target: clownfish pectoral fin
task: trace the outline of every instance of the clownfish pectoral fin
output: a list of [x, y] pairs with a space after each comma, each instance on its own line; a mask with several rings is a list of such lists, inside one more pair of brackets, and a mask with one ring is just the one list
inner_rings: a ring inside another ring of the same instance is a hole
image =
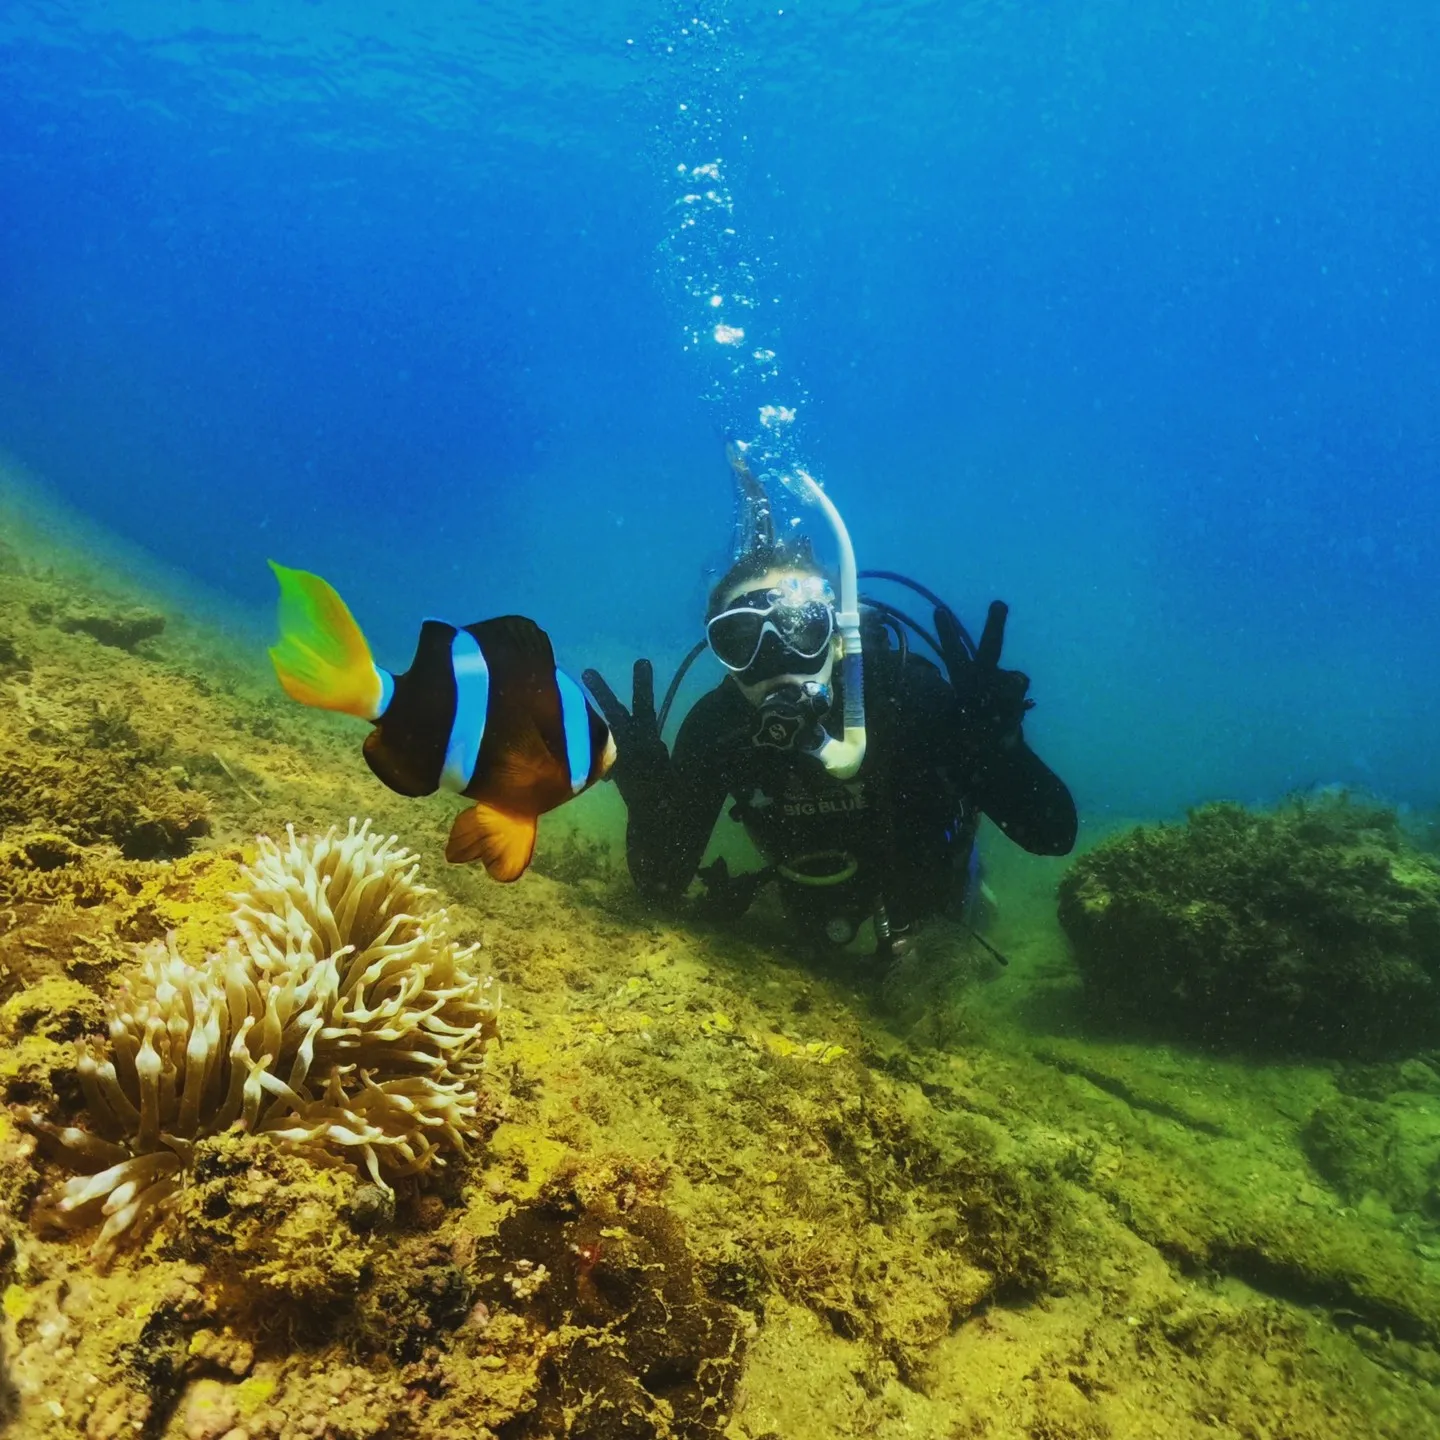
[[546, 745], [538, 731], [531, 726], [512, 737], [511, 742], [495, 761], [491, 776], [503, 795], [507, 792], [525, 794], [554, 781], [561, 767]]
[[444, 854], [448, 862], [459, 863], [482, 862], [492, 879], [505, 883], [519, 879], [530, 863], [535, 847], [537, 832], [537, 817], [504, 812], [482, 802], [456, 816]]
[[283, 689], [294, 699], [303, 704], [375, 720], [384, 712], [393, 691], [393, 677], [375, 666], [366, 639], [339, 594], [319, 576], [270, 562], [280, 586], [279, 612], [280, 642], [268, 651]]

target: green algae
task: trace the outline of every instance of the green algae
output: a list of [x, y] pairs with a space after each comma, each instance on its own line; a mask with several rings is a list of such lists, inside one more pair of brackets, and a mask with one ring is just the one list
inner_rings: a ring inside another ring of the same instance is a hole
[[[739, 937], [696, 931], [642, 914], [593, 840], [558, 843], [553, 870], [504, 889], [438, 863], [450, 810], [391, 797], [364, 774], [353, 728], [275, 705], [264, 671], [178, 621], [129, 652], [33, 619], [28, 606], [52, 583], [27, 560], [0, 571], [0, 625], [30, 666], [1, 676], [56, 755], [88, 746], [97, 763], [180, 765], [210, 821], [187, 855], [125, 856], [122, 834], [86, 829], [79, 811], [19, 815], [0, 829], [1, 1076], [64, 1107], [72, 1034], [91, 1030], [134, 945], [178, 928], [188, 950], [216, 945], [250, 835], [370, 813], [428, 857], [462, 933], [505, 987], [501, 1043], [489, 1063], [497, 1126], [462, 1169], [377, 1205], [356, 1176], [277, 1153], [243, 1134], [214, 1137], [172, 1227], [102, 1271], [74, 1239], [49, 1228], [38, 1189], [60, 1173], [20, 1128], [0, 1122], [0, 1201], [5, 1207], [3, 1366], [27, 1440], [104, 1436], [386, 1437], [720, 1436], [736, 1440], [972, 1435], [1047, 1440], [1168, 1435], [1313, 1440], [1422, 1435], [1435, 1427], [1440, 1268], [1427, 1176], [1433, 1070], [1415, 1059], [1391, 1066], [1258, 1065], [1135, 1039], [1086, 1037], [1086, 1009], [1037, 864], [1015, 871], [995, 937], [1014, 962], [1003, 974], [940, 946], [905, 983], [927, 1003], [895, 1007], [878, 977], [805, 965], [755, 927]], [[1359, 847], [1389, 855], [1395, 885], [1413, 887], [1428, 871], [1380, 828]], [[103, 605], [165, 610], [163, 596], [112, 594]]]
[[1362, 1206], [1380, 1202], [1397, 1215], [1408, 1215], [1440, 1227], [1440, 1097], [1431, 1091], [1419, 1094], [1393, 1094], [1381, 1100], [1341, 1092], [1320, 1105], [1311, 1116], [1302, 1135], [1306, 1152], [1315, 1168], [1351, 1205]]

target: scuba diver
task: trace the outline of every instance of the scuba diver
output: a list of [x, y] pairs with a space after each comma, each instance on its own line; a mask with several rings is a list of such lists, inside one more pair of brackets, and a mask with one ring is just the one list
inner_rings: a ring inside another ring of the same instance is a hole
[[[735, 561], [709, 594], [705, 637], [686, 657], [657, 714], [651, 663], [637, 659], [628, 710], [596, 670], [583, 676], [613, 733], [618, 754], [611, 774], [628, 809], [627, 860], [639, 893], [652, 903], [675, 903], [698, 875], [707, 888], [701, 908], [719, 917], [743, 914], [763, 884], [777, 883], [787, 915], [803, 938], [836, 950], [850, 943], [869, 918], [882, 955], [900, 955], [919, 922], [938, 913], [962, 916], [981, 814], [1031, 854], [1068, 854], [1077, 833], [1076, 807], [1066, 786], [1025, 743], [1028, 676], [999, 667], [1007, 607], [993, 602], [977, 645], [946, 602], [920, 584], [889, 571], [857, 571], [848, 534], [828, 495], [802, 470], [797, 479], [833, 526], [841, 556], [838, 599], [806, 540], [777, 537], [767, 493], [751, 472], [742, 445], [727, 448], [741, 501], [741, 541]], [[761, 870], [733, 876], [722, 859], [699, 869], [725, 797], [766, 863]], [[728, 674], [687, 713], [670, 754], [661, 736], [670, 707], [688, 667], [707, 645]], [[858, 580], [898, 581], [933, 606], [933, 633], [890, 603], [857, 594]], [[911, 649], [917, 639], [931, 648], [934, 662]]]

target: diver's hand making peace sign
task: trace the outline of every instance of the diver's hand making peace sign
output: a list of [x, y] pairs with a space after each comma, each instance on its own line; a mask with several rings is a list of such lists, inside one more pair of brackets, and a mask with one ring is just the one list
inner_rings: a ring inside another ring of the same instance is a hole
[[631, 707], [627, 709], [597, 670], [584, 670], [582, 678], [602, 713], [615, 739], [617, 756], [611, 774], [628, 808], [653, 804], [663, 797], [668, 776], [669, 753], [661, 737], [655, 705], [653, 668], [650, 660], [641, 658], [634, 663]]
[[946, 668], [968, 726], [984, 746], [1010, 747], [1020, 739], [1022, 719], [1035, 702], [1026, 698], [1030, 679], [1020, 671], [999, 669], [1008, 607], [997, 599], [990, 606], [982, 636], [972, 658], [966, 648], [964, 634], [954, 614], [946, 607], [937, 607], [934, 614], [935, 626]]

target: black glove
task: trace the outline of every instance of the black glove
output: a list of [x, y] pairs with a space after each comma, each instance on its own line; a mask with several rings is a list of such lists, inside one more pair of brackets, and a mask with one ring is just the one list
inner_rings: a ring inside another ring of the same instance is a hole
[[1026, 697], [1030, 678], [1019, 671], [1000, 669], [998, 663], [1001, 653], [1008, 607], [997, 599], [990, 606], [981, 639], [973, 657], [966, 648], [958, 620], [948, 608], [937, 608], [934, 616], [937, 635], [950, 681], [960, 703], [964, 723], [982, 747], [1012, 744], [1020, 738], [1021, 720], [1034, 703]]
[[697, 912], [707, 918], [722, 920], [736, 919], [749, 909], [760, 887], [776, 877], [774, 867], [733, 875], [729, 871], [727, 861], [721, 856], [710, 865], [700, 869], [696, 874], [704, 886], [704, 893], [696, 905]]
[[657, 805], [664, 798], [668, 779], [669, 754], [660, 734], [655, 707], [653, 667], [647, 658], [634, 662], [631, 706], [628, 711], [598, 671], [587, 668], [582, 677], [599, 707], [615, 739], [617, 756], [610, 774], [628, 808]]

